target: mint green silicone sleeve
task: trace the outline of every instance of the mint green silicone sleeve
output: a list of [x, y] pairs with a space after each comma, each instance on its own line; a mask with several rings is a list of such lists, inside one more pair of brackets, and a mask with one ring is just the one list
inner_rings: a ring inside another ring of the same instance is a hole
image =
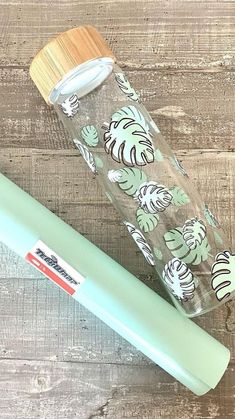
[[116, 262], [25, 192], [5, 177], [0, 174], [0, 240], [24, 258], [39, 239], [41, 240], [82, 275], [85, 279], [73, 297], [157, 364], [199, 396], [215, 387], [221, 378], [228, 364], [230, 355], [229, 350], [191, 321], [182, 315], [174, 308]]

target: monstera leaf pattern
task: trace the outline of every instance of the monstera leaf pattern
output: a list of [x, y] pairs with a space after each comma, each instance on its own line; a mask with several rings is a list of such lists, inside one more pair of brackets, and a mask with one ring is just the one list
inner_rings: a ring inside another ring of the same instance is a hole
[[162, 162], [164, 159], [163, 155], [160, 150], [161, 149], [156, 149], [154, 153], [154, 155], [155, 161], [160, 162]]
[[137, 191], [140, 185], [147, 180], [147, 176], [144, 172], [137, 168], [121, 168], [123, 169], [114, 170], [110, 170], [108, 173], [108, 177], [111, 182], [116, 182], [120, 188], [122, 190], [128, 195], [134, 195]]
[[188, 177], [187, 173], [183, 167], [181, 163], [176, 157], [175, 155], [172, 157], [170, 157], [170, 160], [175, 169], [179, 172], [184, 176]]
[[224, 299], [229, 297], [231, 293], [235, 290], [235, 255], [228, 250], [217, 254], [215, 258], [215, 262], [212, 266], [212, 287], [216, 294], [217, 299], [220, 301]]
[[108, 130], [104, 134], [105, 145], [104, 146], [105, 150], [116, 162], [125, 164], [127, 166], [143, 166], [153, 162], [154, 160], [154, 150], [148, 125], [139, 110], [133, 106], [122, 108], [114, 114]]
[[219, 223], [216, 218], [209, 209], [207, 205], [205, 205], [204, 208], [204, 215], [209, 225], [213, 227], [219, 227]]
[[133, 120], [125, 118], [117, 122], [111, 122], [108, 131], [104, 134], [105, 144], [105, 150], [116, 162], [125, 164], [127, 166], [143, 166], [154, 161], [154, 157], [153, 146], [149, 134], [138, 124]]
[[115, 73], [115, 78], [119, 87], [121, 90], [128, 98], [129, 99], [133, 101], [138, 102], [139, 98], [139, 96], [132, 87], [129, 82], [125, 75], [122, 73]]
[[176, 206], [182, 206], [187, 204], [190, 203], [190, 200], [188, 196], [185, 191], [181, 188], [177, 186], [176, 186], [172, 188], [171, 187], [170, 192], [172, 196], [172, 204]]
[[85, 145], [81, 143], [78, 139], [74, 139], [73, 141], [76, 147], [80, 152], [82, 156], [93, 173], [96, 173], [96, 166], [95, 161], [92, 154]]
[[124, 223], [126, 226], [133, 239], [136, 243], [138, 247], [141, 251], [143, 254], [146, 260], [150, 265], [154, 266], [155, 264], [154, 257], [151, 248], [146, 241], [145, 237], [144, 236], [141, 232], [140, 230], [136, 229], [136, 227], [132, 224], [128, 222], [124, 222]]
[[79, 102], [78, 98], [76, 94], [73, 94], [73, 95], [66, 99], [65, 99], [61, 105], [62, 112], [68, 117], [71, 118], [75, 116], [79, 109]]
[[140, 207], [147, 213], [155, 213], [164, 211], [170, 204], [172, 199], [172, 196], [168, 189], [165, 186], [157, 184], [156, 182], [151, 181], [143, 184], [139, 189], [136, 197], [139, 202]]
[[136, 106], [130, 105], [121, 108], [113, 114], [111, 120], [117, 122], [124, 118], [130, 119], [141, 125], [148, 134], [150, 133], [150, 128], [148, 123], [142, 113]]
[[94, 158], [95, 162], [96, 168], [102, 169], [104, 165], [103, 160], [98, 156], [97, 156]]
[[216, 245], [220, 245], [223, 244], [223, 240], [219, 233], [218, 232], [214, 230], [213, 232], [215, 240], [215, 242], [218, 244]]
[[162, 276], [165, 283], [169, 291], [176, 297], [180, 300], [185, 301], [189, 299], [193, 298], [195, 289], [195, 283], [193, 274], [184, 262], [177, 258], [174, 258], [168, 262], [165, 266]]
[[88, 146], [93, 147], [97, 146], [99, 140], [97, 130], [95, 126], [93, 125], [87, 125], [82, 128], [81, 133], [83, 139], [86, 143]]
[[159, 221], [159, 215], [157, 214], [147, 214], [142, 208], [138, 208], [137, 210], [136, 217], [138, 223], [142, 231], [146, 232], [150, 232], [154, 230], [154, 229], [157, 225]]
[[181, 227], [176, 228], [171, 230], [164, 234], [164, 238], [166, 245], [171, 252], [173, 256], [182, 260], [187, 264], [198, 265], [202, 262], [206, 261], [210, 255], [211, 246], [208, 242], [207, 237], [202, 240], [201, 244], [194, 249], [190, 249], [185, 242], [183, 235], [183, 231]]
[[206, 235], [206, 227], [202, 221], [197, 219], [198, 218], [193, 218], [186, 221], [183, 227], [183, 237], [185, 242], [189, 249], [196, 249], [197, 246], [201, 244]]
[[160, 249], [159, 249], [155, 247], [153, 250], [154, 252], [154, 256], [155, 254], [156, 259], [160, 260], [159, 261], [163, 259], [163, 255]]

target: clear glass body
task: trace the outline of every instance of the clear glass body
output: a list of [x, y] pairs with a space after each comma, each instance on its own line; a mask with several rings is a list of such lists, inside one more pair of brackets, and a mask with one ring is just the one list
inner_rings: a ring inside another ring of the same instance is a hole
[[60, 119], [61, 119], [76, 147], [85, 159], [89, 167], [103, 187], [107, 196], [120, 213], [124, 223], [146, 260], [157, 272], [177, 308], [187, 316], [192, 317], [208, 311], [228, 300], [235, 294], [235, 256], [227, 243], [220, 225], [218, 221], [203, 202], [198, 192], [190, 181], [188, 175], [167, 144], [164, 138], [120, 68], [109, 59], [105, 58], [89, 62], [73, 70], [52, 92], [51, 101]]

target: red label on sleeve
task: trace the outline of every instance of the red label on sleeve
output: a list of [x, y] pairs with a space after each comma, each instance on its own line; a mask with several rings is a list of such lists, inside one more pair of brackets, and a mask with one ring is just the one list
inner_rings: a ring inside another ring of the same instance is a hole
[[40, 240], [33, 247], [27, 254], [25, 258], [28, 263], [29, 263], [42, 273], [48, 278], [54, 282], [61, 288], [69, 294], [72, 295], [75, 293], [85, 278], [52, 250], [47, 246]]

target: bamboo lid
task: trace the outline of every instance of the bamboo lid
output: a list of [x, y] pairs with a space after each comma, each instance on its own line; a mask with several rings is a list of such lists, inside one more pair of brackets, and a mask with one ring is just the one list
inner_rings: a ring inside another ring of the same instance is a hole
[[98, 58], [105, 57], [111, 57], [115, 62], [115, 57], [114, 55], [105, 41], [98, 31], [93, 26], [81, 26], [62, 33], [53, 39], [40, 50], [31, 63], [29, 72], [32, 79], [43, 97], [48, 104], [50, 104], [49, 99], [51, 93], [53, 89], [57, 84], [70, 70], [87, 61]]

